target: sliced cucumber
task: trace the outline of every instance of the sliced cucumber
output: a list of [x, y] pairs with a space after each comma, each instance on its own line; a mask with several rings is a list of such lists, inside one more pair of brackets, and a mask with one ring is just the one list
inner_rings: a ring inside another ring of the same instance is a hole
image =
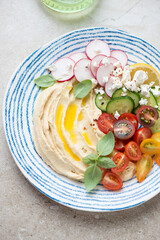
[[123, 96], [125, 97], [119, 97], [111, 99], [108, 103], [106, 109], [107, 113], [109, 113], [115, 115], [115, 114], [117, 110], [120, 115], [123, 113], [128, 113], [126, 112], [131, 113], [133, 110], [134, 106], [134, 102], [132, 98], [128, 96]]
[[133, 113], [136, 115], [137, 112], [141, 106], [137, 106], [139, 107], [133, 109]]
[[[159, 132], [160, 132], [160, 117], [158, 119], [152, 127], [150, 128], [153, 134]], [[160, 116], [160, 112], [159, 115]]]
[[[127, 90], [126, 92], [126, 96], [128, 96], [132, 98], [134, 102], [135, 106], [136, 109], [139, 105], [140, 97], [140, 95], [138, 93]], [[119, 89], [118, 89], [113, 93], [112, 98], [121, 97], [124, 92], [122, 88], [121, 88]]]
[[102, 94], [98, 93], [96, 96], [95, 101], [96, 106], [101, 110], [104, 111], [106, 111], [106, 107], [108, 103], [111, 99], [108, 95], [107, 97], [107, 94], [100, 95]]
[[150, 92], [150, 97], [145, 97], [144, 95], [140, 94], [140, 97], [144, 99], [147, 99], [148, 102], [147, 105], [150, 106], [154, 107], [158, 105], [157, 101], [155, 97], [151, 91]]

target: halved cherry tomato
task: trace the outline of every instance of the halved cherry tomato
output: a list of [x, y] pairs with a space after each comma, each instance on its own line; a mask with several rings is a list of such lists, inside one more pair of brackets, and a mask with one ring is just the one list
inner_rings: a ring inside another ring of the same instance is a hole
[[135, 127], [133, 123], [127, 120], [118, 120], [113, 126], [115, 137], [117, 137], [119, 139], [125, 140], [130, 138], [134, 135], [135, 131]]
[[153, 164], [153, 160], [151, 156], [147, 154], [143, 154], [145, 155], [142, 155], [142, 157], [137, 163], [137, 180], [140, 182], [142, 182], [148, 174], [151, 169]]
[[156, 133], [151, 136], [151, 138], [156, 140], [156, 141], [160, 142], [160, 132], [158, 133]]
[[117, 166], [111, 169], [113, 171], [111, 172], [117, 173], [121, 172], [127, 167], [129, 163], [129, 159], [128, 158], [124, 153], [119, 152], [113, 157], [113, 161], [114, 161], [116, 165]]
[[103, 179], [102, 178], [102, 182], [103, 186], [109, 190], [120, 190], [122, 188], [123, 184], [123, 183], [120, 177], [116, 174], [112, 172], [110, 172], [108, 171], [105, 175]]
[[133, 161], [137, 161], [141, 159], [141, 151], [139, 146], [136, 142], [132, 141], [128, 143], [125, 147], [125, 152], [129, 159]]
[[156, 120], [160, 117], [159, 116], [158, 112], [154, 107], [148, 106], [142, 106], [142, 108], [141, 106], [137, 112], [136, 116], [139, 123], [144, 126], [146, 127], [150, 127], [154, 125]]
[[98, 128], [104, 133], [106, 134], [110, 131], [114, 132], [113, 131], [113, 126], [116, 121], [117, 121], [115, 117], [113, 115], [106, 113], [104, 113], [100, 115], [97, 121]]
[[125, 147], [125, 146], [129, 141], [129, 139], [125, 140], [121, 140], [117, 138], [115, 138], [115, 144], [114, 148], [118, 151], [124, 151]]
[[155, 160], [158, 165], [160, 166], [160, 154], [155, 154], [154, 157]]
[[154, 139], [148, 138], [150, 139], [146, 139], [143, 141], [142, 142], [140, 145], [140, 148], [143, 154], [144, 153], [151, 155], [155, 154], [160, 153], [160, 142], [159, 142]]
[[118, 119], [118, 120], [122, 120], [123, 119], [128, 120], [134, 124], [136, 131], [138, 127], [138, 122], [136, 116], [134, 114], [130, 113], [124, 113], [122, 114], [121, 114], [119, 118]]
[[134, 138], [133, 138], [135, 142], [140, 145], [141, 142], [146, 139], [151, 137], [152, 136], [152, 132], [150, 128], [144, 127], [143, 127], [139, 129], [135, 132]]

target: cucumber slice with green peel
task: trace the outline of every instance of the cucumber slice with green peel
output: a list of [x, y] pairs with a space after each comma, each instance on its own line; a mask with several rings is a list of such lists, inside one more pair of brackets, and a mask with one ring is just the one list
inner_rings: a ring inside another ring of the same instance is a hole
[[109, 113], [115, 115], [115, 114], [117, 110], [120, 115], [123, 113], [131, 113], [133, 111], [134, 107], [134, 102], [132, 98], [128, 96], [123, 96], [125, 97], [119, 97], [111, 99], [108, 103], [106, 109], [107, 113]]
[[156, 97], [155, 97], [151, 91], [150, 92], [150, 97], [145, 97], [144, 95], [140, 94], [140, 97], [144, 99], [147, 99], [148, 102], [147, 105], [150, 106], [154, 107], [158, 105]]
[[98, 108], [102, 111], [106, 112], [106, 107], [108, 103], [111, 99], [107, 94], [100, 95], [102, 94], [98, 93], [95, 98], [95, 103]]
[[[159, 120], [156, 120], [155, 124], [151, 127], [150, 128], [153, 134], [159, 132], [160, 132], [160, 117], [158, 119]], [[159, 117], [160, 116], [160, 112], [158, 111], [159, 113]]]
[[137, 112], [141, 106], [137, 106], [139, 107], [133, 109], [133, 113], [136, 115]]
[[[128, 96], [132, 98], [134, 102], [135, 106], [136, 109], [139, 105], [140, 97], [139, 93], [133, 92], [128, 90], [124, 93], [126, 93], [126, 96]], [[121, 88], [119, 89], [118, 89], [113, 93], [112, 98], [124, 96], [122, 95], [124, 92], [122, 88]]]

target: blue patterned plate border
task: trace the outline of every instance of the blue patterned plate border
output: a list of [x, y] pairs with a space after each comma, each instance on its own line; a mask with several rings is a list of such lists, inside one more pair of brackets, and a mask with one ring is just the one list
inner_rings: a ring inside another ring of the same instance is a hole
[[136, 177], [124, 183], [124, 185], [121, 191], [107, 191], [99, 184], [92, 192], [88, 193], [85, 191], [84, 184], [80, 182], [73, 181], [56, 173], [45, 164], [36, 152], [32, 140], [32, 117], [35, 103], [39, 90], [34, 84], [33, 79], [38, 76], [42, 75], [46, 73], [46, 66], [53, 64], [56, 60], [73, 52], [79, 51], [83, 51], [88, 42], [94, 39], [101, 39], [107, 41], [111, 49], [120, 49], [126, 52], [129, 57], [129, 64], [140, 62], [144, 62], [151, 65], [160, 71], [159, 61], [160, 57], [160, 52], [146, 41], [120, 30], [99, 27], [101, 28], [94, 28], [82, 29], [71, 32], [64, 35], [43, 46], [34, 52], [21, 63], [11, 78], [8, 84], [5, 95], [3, 107], [3, 120], [6, 137], [12, 155], [18, 167], [31, 184], [48, 197], [63, 205], [80, 210], [98, 212], [108, 212], [128, 209], [140, 205], [153, 197], [160, 192], [160, 169], [155, 163], [150, 173], [146, 179], [141, 184], [137, 182]]

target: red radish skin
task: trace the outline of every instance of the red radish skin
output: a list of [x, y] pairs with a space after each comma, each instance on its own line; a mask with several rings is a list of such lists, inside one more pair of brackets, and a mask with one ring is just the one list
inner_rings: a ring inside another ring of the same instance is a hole
[[[62, 82], [67, 81], [73, 78], [74, 76], [73, 70], [75, 63], [71, 58], [67, 57], [64, 57], [59, 59], [54, 63], [55, 67], [55, 71], [51, 71], [51, 75], [53, 75], [58, 82]], [[70, 69], [67, 70], [68, 66], [69, 65], [71, 66]]]
[[105, 82], [104, 84], [103, 79], [105, 77], [108, 77], [109, 78], [112, 72], [113, 68], [114, 68], [112, 64], [108, 64], [107, 66], [103, 65], [100, 66], [97, 70], [97, 72], [96, 77], [99, 84], [103, 87], [105, 86]]
[[81, 59], [75, 64], [74, 69], [74, 73], [76, 79], [78, 79], [76, 80], [80, 82], [87, 79], [91, 79], [90, 80], [94, 78], [94, 77], [91, 72], [90, 67], [91, 60], [84, 58], [82, 59]]
[[[104, 58], [108, 56], [101, 54], [99, 55], [97, 55], [92, 59], [90, 69], [91, 67], [91, 71], [94, 77], [96, 77], [97, 70], [100, 65], [100, 64], [103, 59]], [[96, 67], [95, 68], [94, 63], [97, 63], [98, 67]]]
[[111, 51], [111, 56], [119, 60], [122, 66], [123, 69], [127, 64], [128, 62], [128, 57], [126, 53], [121, 50], [115, 50]]
[[69, 57], [76, 63], [81, 59], [83, 58], [87, 58], [86, 54], [82, 52], [74, 52], [76, 53], [72, 53]]
[[[93, 59], [96, 55], [103, 54], [107, 56], [110, 56], [110, 49], [109, 45], [105, 42], [101, 40], [97, 39], [94, 40], [89, 42], [86, 47], [86, 54], [89, 59]], [[100, 51], [96, 51], [97, 48]]]

